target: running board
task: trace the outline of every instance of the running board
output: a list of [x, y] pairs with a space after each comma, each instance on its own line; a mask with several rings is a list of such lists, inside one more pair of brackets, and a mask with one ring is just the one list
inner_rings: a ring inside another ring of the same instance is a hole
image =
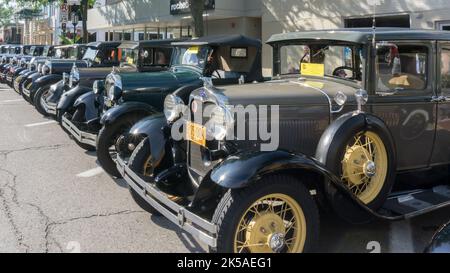
[[390, 218], [395, 218], [400, 217], [404, 219], [408, 219], [445, 207], [450, 206], [450, 186], [442, 185], [426, 190], [417, 190], [409, 192], [397, 193], [392, 194], [378, 212], [381, 215]]

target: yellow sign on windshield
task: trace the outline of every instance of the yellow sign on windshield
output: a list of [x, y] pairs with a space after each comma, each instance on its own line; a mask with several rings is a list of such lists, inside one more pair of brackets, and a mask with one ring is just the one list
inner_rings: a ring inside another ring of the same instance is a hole
[[199, 50], [199, 47], [197, 46], [192, 46], [194, 47], [190, 47], [188, 50], [189, 53], [192, 54], [198, 54]]
[[130, 57], [126, 57], [128, 58], [126, 60], [128, 64], [133, 65], [134, 63], [134, 59]]
[[325, 69], [324, 64], [306, 63], [301, 63], [301, 74], [305, 76], [311, 76], [324, 77], [325, 73]]

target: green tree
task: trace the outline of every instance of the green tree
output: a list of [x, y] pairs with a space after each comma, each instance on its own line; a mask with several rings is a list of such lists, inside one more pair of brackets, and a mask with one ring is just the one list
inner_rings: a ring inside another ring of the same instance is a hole
[[12, 9], [8, 7], [4, 2], [0, 3], [0, 27], [4, 26], [10, 23], [11, 23], [13, 15]]
[[194, 34], [196, 37], [200, 37], [204, 36], [204, 23], [203, 19], [204, 7], [204, 0], [189, 0], [189, 2], [191, 10], [191, 14], [193, 19], [194, 27]]

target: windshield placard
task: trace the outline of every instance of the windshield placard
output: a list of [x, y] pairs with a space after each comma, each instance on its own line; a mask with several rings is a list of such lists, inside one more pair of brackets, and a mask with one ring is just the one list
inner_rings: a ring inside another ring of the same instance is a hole
[[308, 76], [324, 77], [325, 75], [325, 68], [324, 64], [308, 63], [301, 63], [301, 75]]

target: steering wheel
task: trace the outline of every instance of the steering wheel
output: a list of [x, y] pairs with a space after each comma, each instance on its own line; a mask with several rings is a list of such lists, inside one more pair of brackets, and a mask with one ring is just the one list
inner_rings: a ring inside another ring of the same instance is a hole
[[355, 70], [353, 67], [345, 66], [340, 66], [342, 67], [338, 67], [333, 71], [332, 75], [336, 77], [342, 77], [338, 75], [338, 72], [341, 70], [348, 70], [352, 71], [353, 74], [351, 78], [354, 78], [355, 76], [356, 71]]

